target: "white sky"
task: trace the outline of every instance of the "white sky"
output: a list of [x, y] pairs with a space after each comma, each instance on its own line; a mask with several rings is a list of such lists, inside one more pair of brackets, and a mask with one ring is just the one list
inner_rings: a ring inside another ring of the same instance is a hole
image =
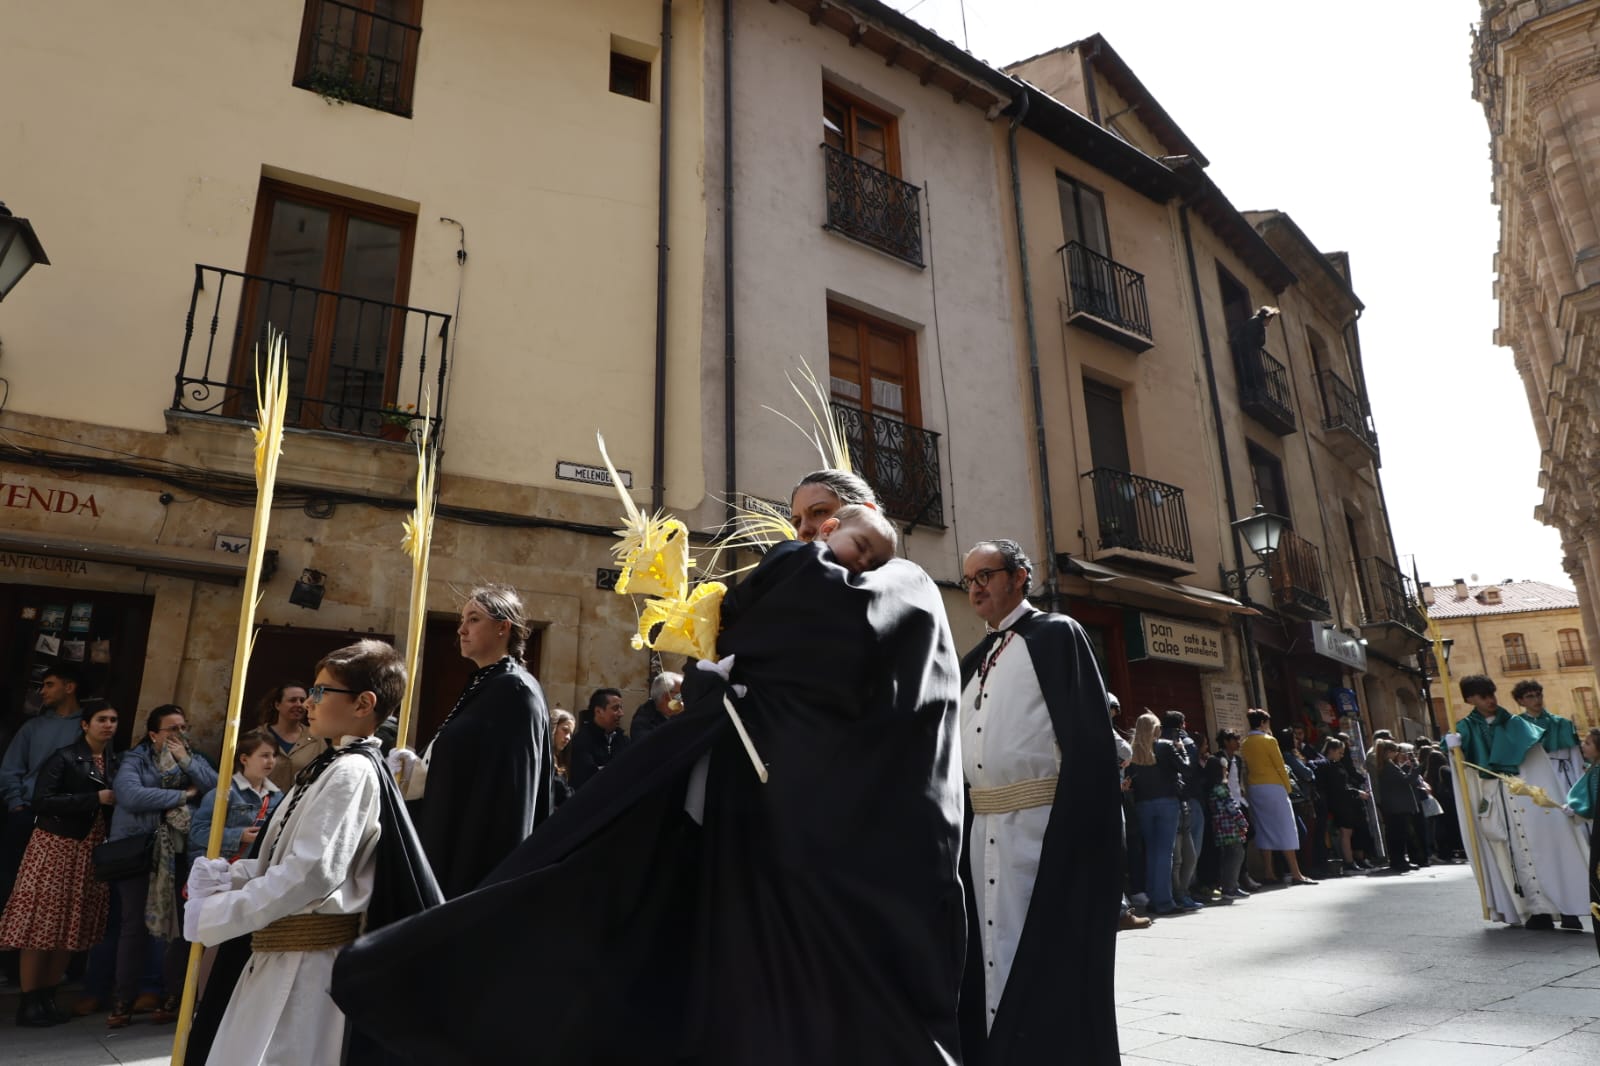
[[[1493, 255], [1498, 235], [1497, 209], [1490, 202], [1488, 132], [1481, 106], [1471, 98], [1470, 31], [1481, 11], [1477, 0], [1349, 0], [1333, 6], [1272, 0], [1129, 0], [1117, 6], [1054, 0], [965, 0], [969, 51], [992, 64], [1013, 61], [1101, 32], [1210, 161], [1209, 172], [1239, 209], [1284, 209], [1324, 251], [1349, 251], [1355, 288], [1366, 306], [1359, 332], [1383, 460], [1382, 476], [1402, 567], [1409, 572], [1413, 552], [1423, 581], [1534, 579], [1566, 586], [1558, 534], [1535, 520], [1539, 452], [1524, 389], [1508, 349], [1494, 347]], [[964, 44], [960, 0], [887, 0], [954, 42]]]

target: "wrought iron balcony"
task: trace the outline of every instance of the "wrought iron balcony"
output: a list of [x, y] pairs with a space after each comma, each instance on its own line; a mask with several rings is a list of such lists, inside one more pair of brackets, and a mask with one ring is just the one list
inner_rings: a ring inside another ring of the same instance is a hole
[[1520, 655], [1501, 655], [1502, 673], [1532, 672], [1541, 669], [1540, 657], [1535, 653], [1529, 652]]
[[1586, 652], [1581, 649], [1559, 649], [1557, 655], [1558, 667], [1564, 668], [1575, 667], [1585, 667], [1590, 665], [1590, 661]]
[[919, 188], [828, 144], [823, 144], [827, 214], [826, 228], [863, 243], [919, 267], [924, 267]]
[[1267, 568], [1275, 607], [1282, 612], [1309, 620], [1325, 620], [1331, 617], [1330, 606], [1326, 593], [1319, 551], [1316, 545], [1287, 528], [1281, 533], [1277, 551], [1271, 556]]
[[352, 103], [407, 117], [411, 116], [413, 84], [421, 27], [341, 0], [317, 0], [305, 27], [294, 85], [313, 91], [331, 101]]
[[870, 413], [846, 404], [834, 403], [833, 412], [850, 450], [856, 469], [876, 491], [887, 515], [913, 526], [917, 525], [944, 526], [938, 434], [887, 416]]
[[1144, 279], [1142, 275], [1076, 242], [1070, 242], [1058, 250], [1062, 260], [1067, 290], [1066, 321], [1111, 340], [1136, 352], [1143, 352], [1154, 345]]
[[1245, 412], [1280, 436], [1295, 433], [1297, 426], [1288, 369], [1265, 350], [1236, 345], [1234, 351], [1239, 383], [1241, 407]]
[[1357, 563], [1358, 586], [1363, 600], [1363, 626], [1398, 627], [1411, 638], [1426, 642], [1427, 621], [1422, 612], [1412, 581], [1385, 558], [1369, 557]]
[[[1330, 370], [1319, 375], [1324, 411], [1324, 428], [1339, 431], [1329, 437], [1329, 444], [1348, 458], [1373, 459], [1378, 458], [1378, 435], [1360, 397], [1354, 389]], [[1345, 442], [1353, 442], [1353, 449], [1345, 446]]]
[[405, 440], [421, 421], [404, 409], [421, 410], [426, 389], [433, 398], [435, 435], [440, 431], [451, 315], [210, 266], [197, 264], [173, 400], [172, 410], [234, 418], [254, 418], [256, 357], [265, 351], [268, 326], [283, 332], [290, 375], [287, 425], [397, 440]]
[[1091, 483], [1096, 509], [1099, 551], [1159, 557], [1191, 564], [1194, 557], [1183, 492], [1181, 488], [1119, 470], [1101, 467], [1081, 475]]

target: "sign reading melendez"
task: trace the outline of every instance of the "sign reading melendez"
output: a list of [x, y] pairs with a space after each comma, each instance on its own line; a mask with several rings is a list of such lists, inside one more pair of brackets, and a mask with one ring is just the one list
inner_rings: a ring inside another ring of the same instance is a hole
[[[595, 485], [610, 487], [613, 483], [605, 466], [595, 466], [562, 460], [557, 462], [556, 475], [557, 479], [575, 481]], [[625, 486], [630, 489], [634, 486], [631, 471], [618, 470], [619, 475]]]
[[1214, 628], [1149, 614], [1140, 613], [1140, 624], [1144, 647], [1144, 657], [1171, 661], [1206, 669], [1220, 669], [1224, 667], [1222, 634]]

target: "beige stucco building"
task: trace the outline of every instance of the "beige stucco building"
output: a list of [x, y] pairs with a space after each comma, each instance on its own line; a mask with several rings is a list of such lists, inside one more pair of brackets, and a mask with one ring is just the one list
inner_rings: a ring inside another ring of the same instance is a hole
[[[1426, 727], [1415, 655], [1424, 643], [1410, 580], [1398, 570], [1379, 479], [1377, 438], [1367, 405], [1348, 256], [1323, 253], [1283, 212], [1240, 212], [1206, 174], [1208, 161], [1104, 38], [1097, 36], [1017, 63], [1007, 69], [1032, 87], [1019, 155], [1054, 518], [1054, 547], [1064, 603], [1105, 646], [1110, 681], [1122, 691], [1125, 717], [1144, 707], [1185, 709], [1196, 726], [1241, 725], [1246, 703], [1269, 707], [1279, 726], [1302, 721], [1324, 730], [1358, 712], [1367, 725], [1419, 733]], [[1291, 523], [1271, 564], [1261, 565], [1232, 530], [1258, 503]], [[1264, 304], [1282, 311], [1260, 332], [1249, 321]]]
[[1593, 32], [1600, 5], [1592, 0], [1503, 3], [1485, 1], [1473, 53], [1474, 96], [1483, 104], [1491, 135], [1493, 198], [1500, 208], [1501, 238], [1495, 262], [1500, 315], [1495, 341], [1509, 347], [1522, 378], [1542, 454], [1539, 482], [1545, 494], [1535, 516], [1561, 531], [1565, 568], [1576, 588], [1586, 642], [1592, 646], [1600, 636], [1595, 614], [1600, 600], [1600, 522], [1595, 457], [1600, 448], [1600, 376], [1588, 348], [1600, 333], [1600, 205], [1594, 181], [1600, 170], [1600, 128], [1593, 118], [1600, 105], [1600, 49]]
[[[1449, 672], [1454, 681], [1467, 674], [1485, 674], [1495, 682], [1500, 705], [1517, 711], [1511, 692], [1520, 681], [1535, 680], [1542, 686], [1548, 710], [1572, 719], [1580, 732], [1600, 725], [1600, 704], [1593, 662], [1584, 636], [1576, 592], [1537, 581], [1507, 581], [1493, 585], [1470, 585], [1463, 581], [1422, 588], [1424, 602], [1443, 639], [1450, 641]], [[1456, 691], [1437, 691], [1432, 695], [1434, 721], [1447, 730], [1469, 710]]]

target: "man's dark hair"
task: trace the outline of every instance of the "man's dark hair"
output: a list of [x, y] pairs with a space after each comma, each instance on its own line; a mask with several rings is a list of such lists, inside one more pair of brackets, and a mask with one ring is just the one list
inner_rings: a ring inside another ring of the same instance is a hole
[[1373, 740], [1388, 739], [1393, 739], [1393, 735], [1391, 731], [1386, 729], [1378, 729], [1373, 734]]
[[999, 539], [978, 541], [967, 554], [975, 551], [988, 549], [997, 552], [1001, 557], [1007, 572], [1026, 571], [1031, 579], [1034, 573], [1034, 565], [1017, 541], [1003, 538]]
[[1324, 738], [1321, 748], [1321, 752], [1325, 757], [1331, 750], [1338, 749], [1347, 749], [1347, 744], [1338, 735], [1329, 735]]
[[1240, 741], [1240, 736], [1236, 730], [1224, 728], [1217, 733], [1216, 740], [1216, 745], [1219, 750], [1225, 748], [1227, 743], [1231, 741]]
[[79, 690], [83, 689], [82, 673], [76, 666], [69, 662], [56, 662], [47, 668], [41, 679], [53, 677], [64, 683], [73, 685]]
[[1247, 712], [1247, 721], [1252, 729], [1259, 729], [1270, 721], [1270, 715], [1267, 711], [1260, 709], [1252, 709]]
[[614, 696], [621, 700], [623, 694], [619, 689], [607, 687], [596, 689], [590, 696], [586, 709], [592, 721], [593, 712], [604, 707], [610, 697]]
[[398, 710], [404, 697], [407, 675], [404, 658], [391, 644], [376, 640], [363, 640], [329, 653], [316, 665], [315, 672], [327, 671], [345, 687], [361, 692], [372, 692], [376, 700], [373, 713], [374, 725], [380, 725]]
[[1514, 701], [1519, 701], [1525, 696], [1531, 694], [1543, 694], [1542, 684], [1533, 679], [1524, 679], [1514, 686], [1511, 694]]
[[1182, 711], [1175, 710], [1168, 710], [1162, 714], [1163, 725], [1164, 729], [1170, 730], [1175, 729], [1183, 729], [1186, 724], [1186, 718]]
[[1494, 696], [1496, 692], [1496, 686], [1492, 679], [1485, 675], [1479, 674], [1463, 676], [1459, 682], [1460, 693], [1463, 699], [1469, 699], [1475, 696]]
[[161, 727], [161, 720], [169, 715], [178, 714], [186, 717], [186, 713], [181, 706], [174, 704], [162, 704], [148, 712], [146, 720], [146, 733], [156, 733]]

